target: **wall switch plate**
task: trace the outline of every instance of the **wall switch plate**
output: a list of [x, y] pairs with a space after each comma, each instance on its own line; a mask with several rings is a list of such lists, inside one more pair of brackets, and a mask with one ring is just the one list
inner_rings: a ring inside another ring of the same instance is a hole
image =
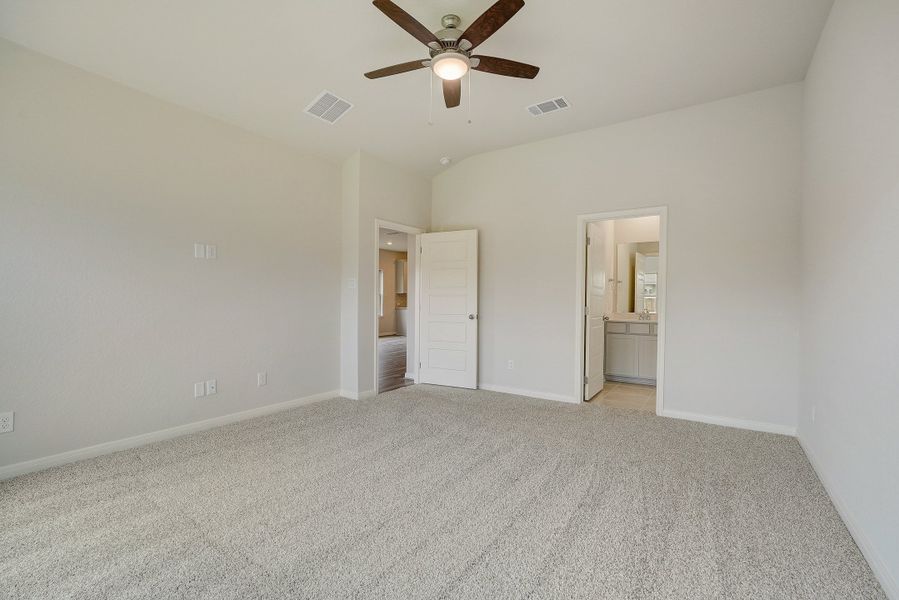
[[199, 382], [194, 384], [194, 397], [197, 398], [205, 396], [206, 392], [205, 389], [205, 382]]
[[257, 373], [257, 386], [260, 387], [267, 385], [267, 372], [261, 372]]
[[14, 429], [14, 412], [2, 412], [0, 415], [0, 433], [11, 433]]
[[202, 259], [206, 257], [205, 245], [200, 243], [194, 243], [194, 258]]
[[205, 381], [205, 387], [206, 395], [213, 395], [217, 393], [217, 383], [215, 379]]
[[507, 365], [507, 369], [509, 370], [513, 370], [514, 368], [514, 360], [508, 360]]
[[205, 245], [205, 259], [217, 259], [217, 245]]

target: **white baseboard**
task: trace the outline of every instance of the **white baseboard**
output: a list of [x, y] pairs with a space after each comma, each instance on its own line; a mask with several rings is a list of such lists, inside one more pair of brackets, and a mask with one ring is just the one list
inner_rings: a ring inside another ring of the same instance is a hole
[[799, 443], [836, 509], [858, 547], [862, 553], [887, 596], [892, 600], [899, 600], [899, 584], [891, 573], [884, 559], [878, 552], [869, 538], [864, 532], [843, 498], [838, 492], [833, 482], [823, 469], [819, 461], [799, 435], [797, 439]]
[[666, 417], [737, 428], [769, 433], [781, 434], [795, 437], [797, 428], [779, 424], [727, 417], [715, 416], [676, 410], [665, 409], [661, 412], [661, 416]]
[[393, 336], [397, 335], [397, 332], [393, 331], [389, 332], [379, 332], [379, 337], [382, 337]]
[[512, 388], [504, 386], [483, 383], [479, 383], [478, 388], [484, 390], [508, 394], [535, 398], [570, 403], [579, 403], [576, 399], [572, 397], [563, 395], [522, 389]]
[[363, 400], [374, 397], [378, 394], [375, 390], [370, 390], [362, 392], [358, 392], [347, 390], [341, 390], [337, 393], [342, 397], [354, 400]]
[[292, 400], [185, 424], [165, 429], [56, 454], [49, 456], [0, 467], [0, 480], [57, 466], [174, 438], [240, 421], [254, 418], [300, 406], [334, 398], [339, 395], [337, 391], [329, 391]]

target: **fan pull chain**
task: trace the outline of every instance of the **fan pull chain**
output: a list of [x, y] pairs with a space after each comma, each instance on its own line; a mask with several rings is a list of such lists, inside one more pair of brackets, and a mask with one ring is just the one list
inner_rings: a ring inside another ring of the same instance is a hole
[[468, 113], [468, 124], [470, 125], [472, 122], [471, 115], [472, 109], [472, 105], [471, 101], [472, 91], [471, 93], [472, 87], [471, 82], [472, 78], [471, 69], [469, 69], [467, 74], [468, 82], [467, 88], [468, 98], [468, 107], [467, 105]]
[[433, 125], [433, 70], [429, 68], [429, 89], [430, 95], [429, 102], [428, 125]]

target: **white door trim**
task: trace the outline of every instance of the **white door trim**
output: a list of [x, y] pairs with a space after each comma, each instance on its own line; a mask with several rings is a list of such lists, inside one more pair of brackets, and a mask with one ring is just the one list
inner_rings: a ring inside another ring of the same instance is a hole
[[575, 320], [577, 336], [575, 351], [575, 397], [580, 403], [584, 403], [584, 387], [585, 360], [584, 353], [585, 335], [584, 302], [586, 291], [585, 273], [586, 269], [586, 244], [587, 222], [599, 221], [651, 216], [660, 217], [659, 246], [659, 277], [657, 306], [658, 312], [657, 322], [658, 338], [656, 404], [656, 414], [661, 416], [663, 409], [664, 385], [667, 275], [667, 206], [652, 207], [577, 215], [576, 223], [576, 269]]
[[[419, 379], [419, 337], [419, 314], [418, 301], [420, 290], [420, 244], [419, 235], [426, 232], [425, 229], [376, 218], [374, 222], [374, 235], [373, 272], [376, 273], [380, 267], [379, 256], [379, 231], [383, 228], [410, 234], [415, 236], [414, 247], [406, 249], [408, 254], [414, 254], [415, 293], [414, 297], [413, 316], [412, 320], [415, 332], [413, 340], [413, 364], [411, 372], [408, 364], [406, 370], [412, 373], [414, 381], [418, 383]], [[377, 313], [378, 305], [378, 288], [374, 285], [373, 310], [374, 317], [373, 336], [373, 354], [374, 394], [378, 395], [378, 383], [379, 379], [378, 366], [378, 352], [379, 322]]]

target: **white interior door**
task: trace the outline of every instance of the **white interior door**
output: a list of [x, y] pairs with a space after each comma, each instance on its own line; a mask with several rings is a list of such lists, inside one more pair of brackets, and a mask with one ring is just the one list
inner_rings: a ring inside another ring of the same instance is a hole
[[477, 347], [478, 325], [477, 287], [478, 279], [477, 230], [420, 234], [421, 257], [421, 287], [419, 315], [420, 325], [420, 381], [423, 383], [477, 389]]
[[589, 400], [601, 391], [604, 385], [605, 324], [604, 317], [608, 309], [611, 296], [610, 281], [612, 277], [613, 224], [609, 221], [588, 223], [587, 230], [588, 234], [586, 283], [585, 348], [585, 374], [584, 399]]

